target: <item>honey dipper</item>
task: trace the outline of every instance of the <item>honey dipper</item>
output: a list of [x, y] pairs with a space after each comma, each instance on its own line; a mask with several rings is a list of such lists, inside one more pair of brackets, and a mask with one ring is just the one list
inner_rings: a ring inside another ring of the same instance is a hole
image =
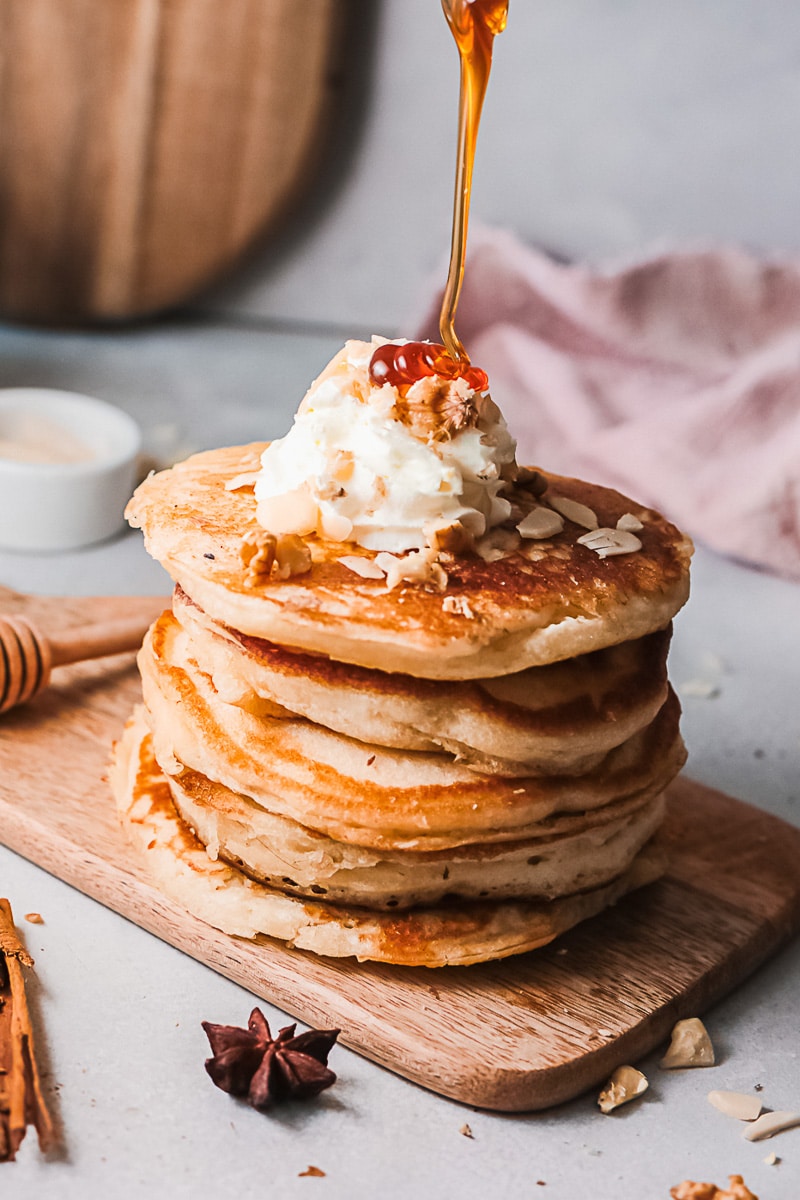
[[0, 616], [0, 714], [27, 701], [46, 687], [53, 667], [137, 649], [149, 625], [169, 602], [162, 597], [142, 597], [140, 611], [134, 616], [87, 625], [80, 625], [51, 637], [43, 634], [34, 623], [20, 615]]

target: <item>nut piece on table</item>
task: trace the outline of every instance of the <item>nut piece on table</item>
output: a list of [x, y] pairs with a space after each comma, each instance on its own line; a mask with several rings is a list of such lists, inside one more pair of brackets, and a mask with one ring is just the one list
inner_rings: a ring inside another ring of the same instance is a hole
[[744, 1137], [749, 1141], [755, 1141], [770, 1137], [787, 1129], [800, 1125], [800, 1113], [788, 1111], [773, 1111], [765, 1113], [752, 1123], [744, 1132]]
[[696, 1182], [688, 1180], [671, 1189], [670, 1194], [673, 1200], [758, 1200], [757, 1196], [751, 1192], [745, 1184], [741, 1175], [729, 1175], [729, 1188], [721, 1189], [712, 1183]]
[[714, 1066], [715, 1062], [714, 1049], [705, 1026], [698, 1018], [689, 1018], [677, 1022], [673, 1029], [669, 1048], [659, 1064], [662, 1069], [667, 1069]]
[[645, 1092], [649, 1085], [645, 1076], [635, 1068], [626, 1065], [620, 1067], [615, 1070], [604, 1088], [599, 1094], [597, 1102], [601, 1110], [605, 1114], [609, 1113], [618, 1107], [634, 1099]]
[[707, 1099], [713, 1106], [726, 1115], [742, 1121], [755, 1121], [760, 1115], [762, 1106], [759, 1097], [740, 1092], [714, 1090], [708, 1093]]

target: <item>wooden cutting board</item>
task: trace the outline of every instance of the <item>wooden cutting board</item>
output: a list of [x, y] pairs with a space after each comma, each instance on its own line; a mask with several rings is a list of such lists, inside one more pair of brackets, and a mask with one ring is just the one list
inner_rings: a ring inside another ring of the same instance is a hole
[[[748, 805], [681, 778], [670, 788], [667, 827], [674, 846], [673, 864], [666, 878], [560, 938], [556, 946], [492, 964], [434, 971], [321, 959], [265, 938], [253, 943], [224, 935], [188, 915], [150, 885], [121, 836], [104, 776], [110, 747], [138, 695], [138, 677], [129, 655], [57, 670], [51, 688], [30, 705], [0, 717], [0, 841], [78, 889], [310, 1025], [342, 1028], [343, 1043], [394, 1071], [437, 1092], [476, 1106], [505, 1111], [541, 1110], [603, 1083], [615, 1066], [636, 1060], [666, 1039], [676, 1018], [699, 1014], [753, 971], [800, 928], [800, 831]], [[23, 612], [49, 631], [135, 609], [136, 599], [20, 597], [0, 588], [0, 612]]]

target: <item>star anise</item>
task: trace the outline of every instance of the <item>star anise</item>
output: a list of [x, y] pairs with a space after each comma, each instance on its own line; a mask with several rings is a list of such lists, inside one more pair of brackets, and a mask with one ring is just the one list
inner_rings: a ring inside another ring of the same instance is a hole
[[328, 1055], [339, 1034], [340, 1030], [310, 1030], [295, 1037], [295, 1024], [285, 1027], [273, 1039], [267, 1021], [260, 1009], [255, 1008], [250, 1015], [247, 1029], [201, 1022], [210, 1044], [213, 1056], [205, 1061], [205, 1068], [215, 1085], [234, 1096], [245, 1098], [250, 1105], [264, 1112], [274, 1104], [290, 1099], [310, 1099], [335, 1082], [336, 1076], [327, 1066]]

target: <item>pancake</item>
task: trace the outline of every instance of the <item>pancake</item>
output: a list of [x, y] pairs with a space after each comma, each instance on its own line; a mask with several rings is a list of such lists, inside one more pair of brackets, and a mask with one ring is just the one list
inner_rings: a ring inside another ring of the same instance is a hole
[[301, 653], [241, 634], [212, 620], [177, 587], [173, 601], [173, 612], [191, 638], [193, 656], [222, 699], [258, 716], [299, 716], [352, 738], [380, 746], [417, 751], [447, 751], [477, 771], [513, 776], [582, 773], [598, 765], [607, 753], [650, 723], [668, 696], [666, 660], [671, 632], [670, 628], [587, 655], [493, 679], [470, 682], [432, 681], [337, 663], [326, 657]]
[[475, 844], [447, 851], [378, 853], [366, 848], [340, 843], [307, 829], [293, 821], [267, 812], [250, 800], [187, 770], [175, 777], [166, 776], [176, 810], [213, 859], [219, 858], [239, 868], [249, 877], [288, 894], [375, 909], [404, 909], [450, 901], [486, 899], [552, 899], [605, 884], [622, 874], [660, 826], [664, 811], [663, 795], [642, 802], [638, 796], [563, 822], [568, 828], [511, 843]]
[[266, 935], [318, 954], [416, 966], [466, 965], [519, 953], [548, 943], [568, 928], [600, 912], [629, 891], [652, 881], [663, 871], [664, 859], [657, 842], [649, 843], [626, 872], [612, 883], [548, 902], [490, 901], [416, 909], [401, 913], [374, 912], [355, 906], [324, 904], [286, 894], [252, 880], [228, 863], [213, 861], [175, 809], [168, 784], [153, 758], [151, 744], [140, 723], [131, 721], [116, 748], [110, 776], [122, 824], [160, 890], [198, 918], [223, 931], [248, 939]]
[[401, 752], [368, 745], [301, 719], [259, 718], [221, 700], [210, 679], [193, 660], [191, 640], [172, 615], [166, 612], [154, 625], [138, 658], [157, 760], [172, 775], [186, 767], [251, 799], [268, 810], [336, 840], [383, 850], [440, 850], [471, 843], [512, 841], [542, 834], [541, 823], [555, 813], [583, 813], [627, 797], [652, 798], [661, 792], [683, 764], [685, 753], [678, 729], [679, 705], [672, 693], [650, 725], [607, 755], [595, 769], [578, 776], [507, 778], [479, 775], [443, 754]]
[[[603, 558], [577, 540], [586, 530], [568, 519], [562, 532], [546, 540], [526, 541], [490, 563], [479, 556], [443, 556], [448, 583], [443, 593], [417, 585], [388, 590], [383, 580], [363, 579], [338, 560], [347, 556], [376, 557], [369, 551], [313, 536], [306, 539], [314, 562], [309, 573], [248, 588], [240, 551], [243, 536], [257, 530], [255, 498], [251, 486], [226, 489], [239, 475], [256, 472], [265, 442], [201, 453], [141, 483], [125, 512], [132, 525], [142, 528], [148, 550], [201, 608], [217, 621], [246, 635], [365, 667], [433, 679], [478, 679], [513, 673], [644, 636], [666, 626], [687, 598], [691, 542], [661, 516], [606, 488], [541, 472], [550, 492], [593, 509], [600, 526], [612, 528], [628, 513], [642, 521], [641, 551]], [[514, 497], [521, 506], [535, 504], [528, 492]]]

